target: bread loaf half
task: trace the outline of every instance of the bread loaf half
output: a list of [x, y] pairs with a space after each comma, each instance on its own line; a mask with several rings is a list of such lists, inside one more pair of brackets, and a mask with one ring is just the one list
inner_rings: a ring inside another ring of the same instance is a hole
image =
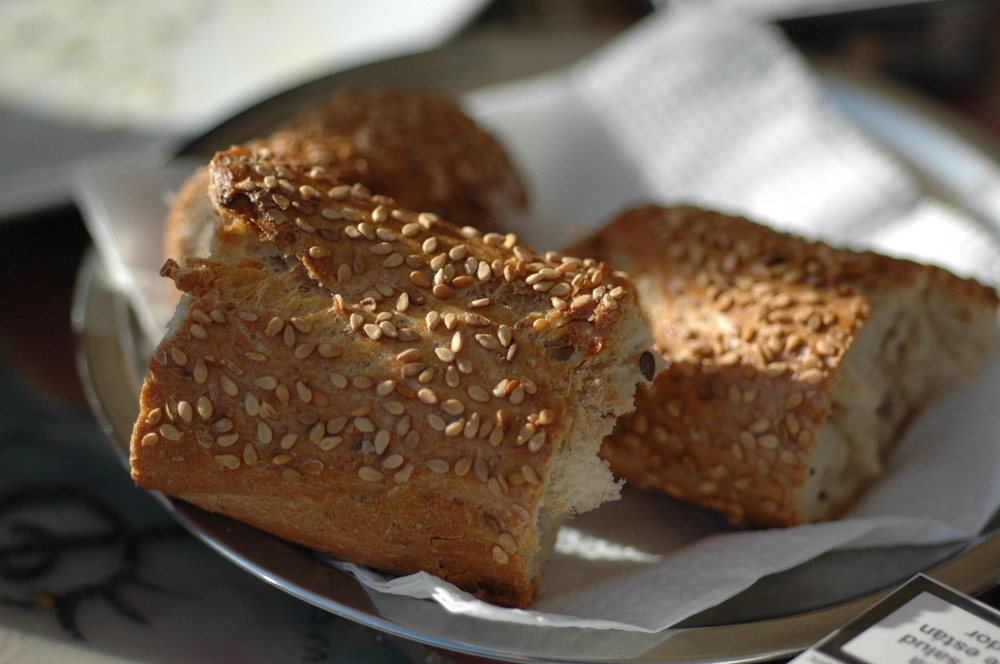
[[[557, 526], [565, 518], [617, 497], [619, 487], [597, 450], [618, 417], [632, 408], [635, 385], [652, 379], [656, 365], [649, 331], [639, 319], [633, 282], [594, 261], [538, 253], [510, 236], [457, 227], [430, 213], [409, 211], [388, 198], [331, 178], [320, 168], [284, 163], [237, 147], [214, 158], [209, 168], [212, 199], [223, 222], [219, 233], [237, 249], [181, 266], [169, 260], [163, 270], [185, 293], [168, 333], [150, 362], [131, 444], [132, 472], [136, 482], [337, 557], [392, 573], [431, 572], [485, 599], [507, 606], [531, 602]], [[271, 249], [254, 253], [252, 239]]]
[[[346, 88], [336, 92], [329, 99], [293, 117], [270, 134], [247, 141], [247, 147], [279, 159], [322, 167], [328, 175], [349, 184], [361, 183], [371, 190], [391, 197], [409, 209], [432, 212], [459, 225], [473, 225], [485, 231], [501, 228], [503, 219], [522, 212], [528, 200], [524, 184], [502, 145], [467, 115], [456, 101], [444, 95], [425, 91], [379, 88]], [[180, 191], [166, 220], [165, 240], [166, 256], [183, 263], [188, 258], [209, 256], [214, 224], [219, 223], [207, 194], [207, 173], [199, 168]]]
[[630, 273], [636, 280], [641, 306], [668, 367], [649, 389], [639, 389], [636, 412], [621, 419], [602, 449], [617, 474], [640, 487], [659, 490], [719, 511], [736, 523], [781, 526], [831, 519], [843, 511], [867, 484], [879, 476], [885, 458], [906, 421], [936, 393], [974, 375], [984, 360], [1000, 349], [995, 291], [941, 269], [875, 254], [840, 250], [772, 230], [749, 221], [691, 207], [668, 209], [650, 206], [630, 210], [570, 251], [594, 256]]

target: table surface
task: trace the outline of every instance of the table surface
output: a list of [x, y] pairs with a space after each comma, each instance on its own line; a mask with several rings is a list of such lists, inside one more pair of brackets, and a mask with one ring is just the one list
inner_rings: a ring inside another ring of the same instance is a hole
[[[32, 648], [43, 643], [68, 650], [83, 644], [104, 658], [128, 661], [189, 661], [192, 652], [176, 644], [178, 629], [192, 630], [217, 649], [197, 651], [200, 661], [269, 661], [275, 641], [251, 634], [230, 618], [177, 621], [155, 607], [190, 607], [192, 617], [239, 604], [232, 612], [279, 631], [288, 661], [480, 661], [470, 657], [434, 651], [379, 634], [296, 602], [232, 567], [177, 527], [149, 497], [135, 488], [103, 439], [104, 433], [92, 415], [77, 372], [70, 312], [77, 269], [91, 242], [75, 207], [59, 206], [0, 221], [0, 282], [4, 283], [6, 313], [0, 316], [0, 648], [16, 639], [22, 644], [11, 661], [36, 661]], [[790, 37], [807, 53], [903, 82], [1000, 142], [1000, 13], [995, 2], [956, 2], [942, 17], [927, 10], [863, 12], [854, 15], [791, 20], [783, 24]], [[598, 24], [611, 33], [643, 15], [643, 3], [590, 2], [582, 9], [541, 12], [528, 2], [496, 3], [461, 39], [480, 30], [506, 29], [525, 24], [569, 30]], [[193, 564], [199, 568], [177, 587], [163, 580], [170, 570]], [[1000, 589], [981, 598], [1000, 607]], [[65, 530], [67, 512], [77, 527]], [[162, 655], [148, 659], [150, 648], [159, 648]], [[86, 578], [66, 570], [88, 569]]]

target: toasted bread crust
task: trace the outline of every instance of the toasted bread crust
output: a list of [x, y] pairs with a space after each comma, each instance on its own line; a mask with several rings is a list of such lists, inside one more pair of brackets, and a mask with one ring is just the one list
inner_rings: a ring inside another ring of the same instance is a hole
[[[841, 250], [769, 229], [750, 221], [692, 207], [668, 208], [648, 206], [626, 211], [605, 228], [567, 251], [593, 256], [635, 277], [642, 309], [668, 367], [649, 389], [639, 389], [635, 412], [622, 418], [602, 451], [616, 473], [640, 487], [659, 490], [718, 511], [737, 523], [778, 527], [838, 516], [877, 475], [877, 467], [853, 467], [840, 481], [851, 487], [836, 498], [817, 495], [818, 507], [810, 505], [804, 488], [829, 459], [817, 457], [818, 446], [851, 416], [843, 391], [858, 387], [846, 362], [868, 362], [858, 354], [859, 339], [879, 313], [890, 309], [939, 321], [920, 329], [922, 335], [938, 334], [936, 324], [962, 336], [965, 356], [941, 357], [935, 365], [919, 369], [919, 377], [901, 379], [891, 392], [912, 392], [903, 397], [887, 396], [883, 439], [864, 441], [885, 456], [901, 424], [936, 391], [974, 373], [982, 359], [998, 351], [997, 296], [993, 289], [938, 268], [870, 253]], [[876, 355], [869, 360], [885, 363], [875, 371], [898, 372], [897, 360]]]
[[[238, 147], [216, 156], [210, 166], [211, 193], [221, 220], [221, 242], [233, 242], [235, 250], [182, 265], [169, 260], [162, 270], [186, 293], [171, 328], [150, 363], [130, 450], [135, 482], [247, 522], [285, 538], [351, 561], [395, 573], [430, 571], [489, 601], [510, 605], [529, 604], [536, 591], [545, 520], [566, 517], [581, 506], [552, 492], [561, 455], [569, 454], [579, 421], [595, 421], [591, 459], [603, 478], [593, 489], [597, 503], [614, 497], [618, 489], [596, 455], [599, 443], [617, 416], [631, 408], [632, 393], [649, 360], [639, 361], [653, 342], [639, 320], [632, 281], [598, 263], [538, 253], [510, 236], [459, 228], [429, 213], [415, 213], [358, 185], [343, 184], [316, 168], [278, 161]], [[268, 252], [239, 251], [254, 239], [274, 249]]]
[[[348, 88], [337, 91], [328, 100], [295, 116], [273, 132], [247, 141], [246, 146], [266, 156], [323, 168], [327, 175], [349, 184], [360, 183], [373, 191], [392, 197], [406, 208], [434, 213], [458, 225], [473, 225], [484, 231], [502, 229], [504, 219], [522, 212], [527, 204], [526, 188], [503, 146], [461, 110], [457, 102], [443, 95], [424, 91]], [[165, 256], [181, 262], [193, 257], [209, 256], [211, 235], [218, 222], [209, 201], [205, 169], [197, 170], [182, 187], [165, 222]]]

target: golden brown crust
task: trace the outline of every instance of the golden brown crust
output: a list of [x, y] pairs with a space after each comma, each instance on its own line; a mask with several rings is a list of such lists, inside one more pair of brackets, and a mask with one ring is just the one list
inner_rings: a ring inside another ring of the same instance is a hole
[[[649, 389], [638, 389], [635, 412], [622, 418], [602, 450], [615, 472], [640, 487], [656, 489], [721, 512], [734, 522], [773, 526], [790, 525], [804, 521], [804, 487], [817, 468], [813, 464], [818, 441], [831, 420], [835, 393], [844, 383], [844, 359], [877, 308], [885, 302], [914, 300], [913, 306], [934, 308], [966, 335], [977, 326], [984, 331], [984, 352], [972, 351], [974, 358], [995, 350], [997, 295], [992, 289], [937, 268], [870, 253], [839, 250], [768, 229], [747, 220], [689, 207], [670, 209], [648, 206], [625, 212], [604, 229], [568, 251], [593, 256], [631, 274], [636, 279], [642, 310], [668, 366]], [[851, 494], [826, 507], [822, 518], [833, 517], [854, 499]], [[928, 394], [909, 395], [910, 406], [922, 404]], [[859, 492], [867, 480], [859, 473], [853, 493]], [[893, 422], [902, 422], [906, 415], [896, 413]], [[959, 367], [970, 374], [974, 367]]]
[[[246, 146], [266, 156], [323, 168], [328, 176], [350, 184], [357, 183], [390, 197], [410, 209], [432, 212], [458, 225], [473, 225], [484, 231], [502, 229], [504, 220], [523, 211], [528, 199], [523, 182], [502, 145], [464, 113], [455, 100], [431, 92], [390, 89], [346, 89], [338, 90], [329, 100], [290, 119], [273, 133], [247, 141]], [[218, 220], [209, 197], [206, 169], [200, 168], [181, 188], [165, 220], [165, 255], [182, 263], [191, 257], [207, 257]]]
[[[278, 535], [352, 561], [394, 573], [428, 570], [490, 601], [520, 606], [531, 601], [535, 591], [540, 512], [554, 462], [583, 403], [593, 419], [612, 418], [631, 407], [599, 369], [604, 363], [631, 363], [629, 388], [641, 379], [640, 348], [622, 338], [638, 315], [631, 281], [597, 263], [536, 252], [509, 235], [483, 234], [396, 206], [392, 199], [337, 182], [316, 169], [262, 158], [238, 148], [217, 155], [210, 167], [213, 197], [226, 224], [219, 240], [246, 244], [256, 234], [276, 251], [262, 254], [231, 252], [181, 266], [170, 260], [163, 269], [188, 295], [150, 363], [131, 446], [133, 475], [137, 483], [251, 523]], [[555, 518], [573, 505], [547, 504]]]
[[305, 112], [274, 133], [247, 144], [249, 148], [270, 150], [277, 158], [324, 167], [332, 177], [350, 183], [359, 182], [371, 190], [388, 196], [411, 209], [432, 212], [458, 225], [472, 225], [485, 232], [502, 228], [503, 218], [525, 207], [528, 194], [503, 145], [471, 119], [452, 98], [432, 92], [377, 88], [340, 90], [323, 104]]

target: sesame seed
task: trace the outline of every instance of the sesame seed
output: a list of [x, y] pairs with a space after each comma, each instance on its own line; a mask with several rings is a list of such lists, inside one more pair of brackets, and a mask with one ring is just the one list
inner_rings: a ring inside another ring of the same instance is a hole
[[420, 230], [420, 225], [415, 222], [411, 222], [404, 225], [401, 229], [401, 234], [405, 237], [411, 237], [417, 234]]
[[219, 419], [212, 423], [212, 427], [216, 432], [224, 433], [232, 429], [234, 425], [233, 421], [228, 418], [224, 417]]
[[485, 484], [489, 478], [489, 470], [487, 462], [481, 457], [477, 457], [474, 462], [473, 465], [474, 474]]
[[[283, 450], [288, 450], [292, 448], [296, 443], [298, 439], [298, 435], [293, 433], [289, 433], [282, 437], [279, 443], [279, 447]], [[317, 424], [321, 433], [322, 433], [322, 424]]]
[[453, 366], [448, 366], [445, 371], [445, 381], [448, 386], [453, 388], [458, 386], [460, 382], [460, 376], [458, 370]]
[[170, 353], [173, 360], [176, 364], [183, 367], [188, 363], [188, 358], [184, 351], [176, 347], [171, 349]]
[[546, 276], [541, 273], [536, 273], [529, 275], [525, 280], [526, 285], [534, 285], [542, 281], [546, 280]]
[[321, 357], [329, 359], [337, 357], [342, 353], [341, 349], [330, 343], [322, 343], [316, 348]]
[[438, 398], [435, 392], [431, 389], [425, 387], [418, 391], [417, 395], [420, 400], [424, 403], [431, 405], [438, 403]]
[[398, 483], [405, 483], [409, 479], [412, 474], [414, 466], [411, 464], [410, 463], [394, 475], [394, 480]]
[[364, 325], [363, 328], [364, 333], [372, 340], [377, 340], [381, 338], [383, 334], [382, 329], [376, 324], [370, 323]]
[[380, 396], [386, 396], [391, 393], [395, 389], [396, 385], [396, 381], [389, 379], [380, 382], [376, 387], [376, 393]]
[[413, 271], [410, 275], [411, 282], [418, 286], [423, 287], [427, 287], [431, 286], [431, 281], [424, 272], [420, 271]]
[[472, 327], [484, 327], [489, 325], [490, 321], [483, 315], [473, 312], [467, 312], [465, 315], [465, 322]]
[[429, 413], [426, 418], [428, 423], [435, 431], [442, 432], [445, 430], [446, 424], [444, 420], [439, 416], [433, 413]]
[[465, 405], [460, 401], [456, 399], [448, 399], [441, 403], [441, 407], [447, 414], [455, 416], [462, 414], [465, 409]]
[[149, 432], [142, 437], [141, 441], [141, 445], [145, 446], [149, 446], [154, 445], [159, 441], [159, 435], [154, 432]]
[[467, 306], [470, 308], [481, 308], [489, 306], [491, 302], [490, 298], [478, 298], [469, 302]]
[[541, 450], [546, 441], [546, 434], [543, 430], [542, 432], [537, 433], [528, 440], [528, 449], [532, 452], [537, 452]]
[[220, 446], [225, 447], [229, 447], [233, 445], [237, 442], [239, 438], [239, 434], [235, 432], [221, 435], [215, 440]]
[[434, 285], [432, 289], [432, 293], [437, 297], [441, 299], [446, 299], [450, 297], [454, 294], [454, 290], [448, 285], [443, 283], [439, 283]]
[[455, 354], [460, 353], [464, 345], [463, 339], [460, 331], [456, 331], [452, 337], [450, 344], [451, 349]]
[[257, 437], [260, 442], [264, 444], [271, 444], [273, 437], [273, 432], [267, 423], [262, 421], [258, 423], [257, 433]]
[[244, 402], [244, 406], [247, 414], [253, 417], [259, 415], [260, 403], [256, 395], [249, 391], [246, 395]]
[[519, 547], [515, 538], [509, 532], [502, 532], [498, 537], [498, 543], [506, 553], [513, 554], [518, 551]]
[[[325, 433], [325, 425], [321, 422], [317, 421], [310, 430], [308, 434], [308, 438], [311, 442], [316, 443], [324, 437]], [[288, 435], [294, 435], [293, 433]], [[283, 443], [282, 446], [284, 448]]]
[[446, 362], [452, 362], [455, 358], [455, 353], [449, 348], [439, 347], [434, 349], [435, 354], [441, 361]]
[[775, 449], [780, 445], [780, 440], [775, 434], [766, 434], [758, 438], [757, 441], [761, 448], [766, 449]]
[[487, 334], [475, 334], [475, 339], [480, 345], [489, 350], [495, 350], [500, 349], [501, 345], [497, 338]]
[[506, 324], [501, 324], [498, 328], [497, 333], [497, 337], [500, 342], [504, 347], [508, 347], [510, 345], [512, 338], [512, 334], [510, 328]]
[[316, 445], [323, 451], [330, 451], [340, 444], [344, 439], [340, 436], [323, 437]]
[[384, 335], [390, 338], [396, 338], [398, 335], [398, 331], [395, 325], [390, 321], [385, 320], [379, 323], [379, 327]]
[[392, 470], [401, 467], [405, 461], [404, 457], [400, 453], [395, 453], [385, 458], [381, 464], [382, 468], [389, 470]]
[[308, 254], [311, 258], [316, 259], [323, 259], [329, 257], [331, 252], [327, 248], [317, 245], [309, 247]]
[[436, 373], [434, 369], [428, 368], [421, 372], [418, 376], [418, 382], [421, 384], [427, 384], [433, 380]]
[[220, 376], [220, 383], [225, 393], [230, 396], [233, 397], [237, 396], [238, 392], [238, 385], [230, 378], [224, 374]]
[[488, 402], [490, 398], [489, 394], [481, 387], [477, 385], [472, 385], [467, 389], [467, 393], [471, 399], [477, 402], [484, 403]]
[[472, 459], [469, 457], [463, 457], [456, 462], [454, 466], [454, 471], [457, 476], [465, 476], [472, 469]]
[[804, 370], [800, 375], [800, 380], [810, 384], [817, 384], [823, 381], [823, 374], [821, 370], [814, 368]]
[[202, 384], [207, 380], [208, 374], [207, 364], [201, 359], [199, 357], [195, 364], [193, 375], [197, 384]]
[[391, 435], [387, 430], [383, 429], [378, 431], [375, 437], [374, 442], [375, 451], [378, 456], [384, 453], [388, 446], [391, 439]]
[[419, 375], [427, 366], [421, 362], [409, 362], [404, 364], [400, 368], [400, 373], [405, 377], [411, 377]]
[[223, 454], [225, 455], [216, 455], [214, 458], [217, 463], [222, 467], [231, 470], [239, 468], [241, 461], [236, 455]]
[[452, 437], [457, 436], [462, 433], [465, 425], [465, 421], [463, 418], [447, 424], [444, 431], [447, 436]]
[[371, 420], [365, 417], [357, 417], [354, 421], [354, 425], [357, 430], [366, 433], [371, 433], [375, 431], [375, 427]]
[[278, 382], [276, 378], [272, 376], [264, 376], [257, 378], [254, 382], [255, 386], [265, 390], [274, 390], [278, 386]]
[[420, 358], [421, 352], [419, 348], [410, 348], [401, 352], [396, 356], [396, 360], [404, 363], [416, 361]]
[[204, 396], [200, 396], [198, 400], [196, 409], [200, 417], [205, 421], [209, 420], [213, 412], [213, 406], [211, 400]]
[[425, 466], [432, 472], [439, 474], [446, 474], [450, 469], [450, 464], [446, 461], [442, 459], [430, 459], [425, 462]]
[[358, 469], [358, 475], [362, 480], [374, 482], [382, 480], [384, 476], [380, 471], [372, 467], [367, 466], [363, 466]]
[[403, 328], [398, 330], [398, 339], [403, 342], [414, 342], [420, 340], [420, 334], [416, 330], [409, 328]]

